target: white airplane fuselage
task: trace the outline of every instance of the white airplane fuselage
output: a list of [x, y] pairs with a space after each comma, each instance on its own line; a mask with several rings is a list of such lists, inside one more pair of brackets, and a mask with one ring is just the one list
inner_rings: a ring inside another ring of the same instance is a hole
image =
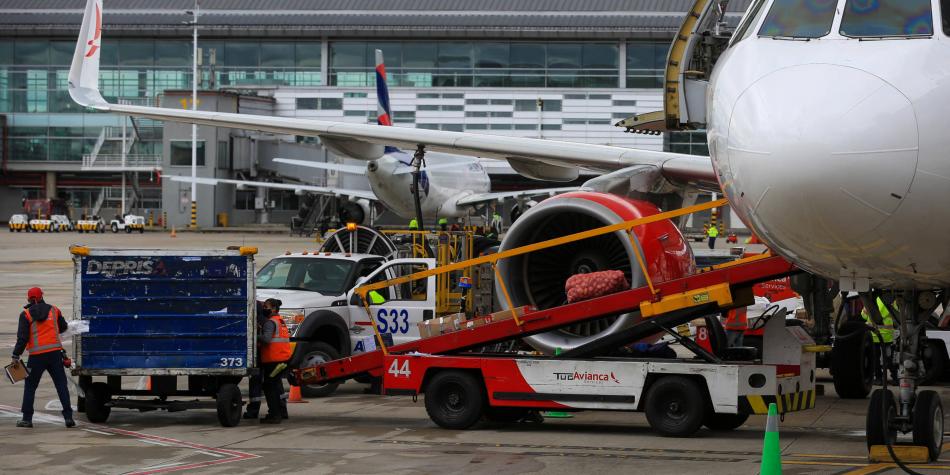
[[947, 110], [950, 98], [950, 39], [940, 29], [939, 1], [934, 3], [934, 37], [855, 40], [839, 35], [840, 11], [828, 36], [807, 41], [758, 37], [754, 34], [730, 47], [717, 61], [707, 97], [709, 149], [722, 188], [739, 216], [770, 248], [809, 271], [834, 279], [844, 274], [868, 275], [874, 287], [896, 289], [950, 287], [950, 125]]
[[[487, 171], [477, 161], [447, 154], [429, 153], [427, 163], [431, 165], [441, 165], [457, 161], [458, 166], [424, 170], [420, 182], [420, 197], [423, 216], [428, 219], [465, 217], [469, 214], [471, 207], [457, 207], [456, 202], [463, 197], [478, 193], [489, 193], [491, 186]], [[380, 200], [392, 211], [403, 218], [410, 219], [416, 216], [412, 191], [413, 175], [404, 171], [412, 170], [412, 155], [402, 151], [396, 151], [387, 154], [371, 163], [367, 169], [367, 177], [371, 188]]]

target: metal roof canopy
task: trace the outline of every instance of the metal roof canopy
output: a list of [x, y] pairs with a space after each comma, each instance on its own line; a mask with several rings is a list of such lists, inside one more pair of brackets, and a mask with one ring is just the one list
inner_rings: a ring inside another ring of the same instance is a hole
[[[258, 0], [202, 0], [200, 30], [204, 36], [283, 37], [407, 37], [600, 38], [633, 38], [670, 37], [675, 33], [693, 0], [589, 0], [585, 2], [566, 0], [272, 0], [264, 8]], [[109, 0], [103, 18], [110, 36], [143, 36], [143, 27], [149, 36], [190, 36], [190, 26], [181, 23], [189, 18], [184, 11], [193, 7], [193, 0], [168, 0], [157, 6], [150, 0]], [[0, 25], [5, 26], [3, 36], [72, 36], [78, 31], [84, 0], [7, 0], [0, 9]], [[751, 0], [731, 0], [728, 19], [734, 26]]]

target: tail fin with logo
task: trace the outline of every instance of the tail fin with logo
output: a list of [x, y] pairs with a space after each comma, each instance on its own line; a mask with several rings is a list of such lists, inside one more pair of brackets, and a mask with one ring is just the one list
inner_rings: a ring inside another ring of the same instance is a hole
[[102, 97], [98, 89], [99, 70], [101, 49], [102, 23], [102, 0], [87, 0], [79, 36], [68, 77], [69, 92], [74, 101], [80, 104], [102, 110], [109, 110], [109, 105]]
[[[376, 64], [375, 71], [377, 95], [377, 103], [378, 109], [377, 124], [384, 126], [392, 126], [392, 114], [390, 102], [389, 92], [383, 54], [382, 50], [376, 49], [375, 54]], [[385, 151], [386, 154], [394, 153], [399, 151], [396, 147], [386, 146]]]

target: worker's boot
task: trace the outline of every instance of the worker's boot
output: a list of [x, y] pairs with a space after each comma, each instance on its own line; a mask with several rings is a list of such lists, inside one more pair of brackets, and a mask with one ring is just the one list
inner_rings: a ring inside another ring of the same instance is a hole
[[65, 427], [68, 428], [72, 428], [76, 426], [76, 422], [71, 418], [67, 419], [65, 419]]
[[259, 422], [263, 424], [280, 424], [282, 421], [282, 417], [278, 414], [274, 414], [268, 413], [265, 417], [260, 419]]
[[32, 428], [33, 426], [32, 422], [30, 421], [25, 420], [21, 420], [16, 423], [16, 427], [28, 428]]
[[243, 415], [243, 419], [247, 419], [248, 420], [253, 419], [257, 419], [259, 416], [260, 402], [251, 402], [247, 404], [246, 409]]

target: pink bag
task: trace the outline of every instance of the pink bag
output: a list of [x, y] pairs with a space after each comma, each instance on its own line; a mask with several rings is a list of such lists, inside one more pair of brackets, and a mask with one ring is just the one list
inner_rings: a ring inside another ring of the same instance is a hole
[[567, 279], [565, 289], [569, 303], [573, 303], [619, 292], [630, 288], [622, 271], [614, 270], [605, 271], [583, 274], [576, 274]]

